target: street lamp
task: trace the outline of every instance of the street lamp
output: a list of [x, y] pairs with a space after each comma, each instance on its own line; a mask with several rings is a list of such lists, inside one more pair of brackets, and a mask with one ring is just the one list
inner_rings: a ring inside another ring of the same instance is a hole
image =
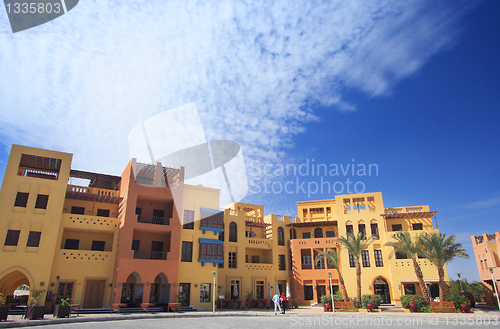
[[216, 295], [215, 297], [216, 281], [216, 271], [212, 271], [213, 277], [213, 290], [212, 288], [213, 292], [212, 294], [213, 304], [213, 313], [215, 313], [215, 299]]
[[457, 273], [458, 279], [460, 284], [461, 292], [463, 292], [463, 290], [461, 278], [461, 273]]
[[496, 267], [488, 267], [489, 270], [491, 274], [492, 279], [492, 283], [494, 287], [497, 301], [497, 305], [498, 305], [500, 311], [500, 302], [497, 287], [496, 282], [494, 277], [493, 272], [495, 268]]
[[329, 276], [330, 288], [331, 297], [332, 307], [332, 312], [334, 315], [334, 300], [332, 284], [332, 275], [331, 271], [329, 271], [327, 272]]

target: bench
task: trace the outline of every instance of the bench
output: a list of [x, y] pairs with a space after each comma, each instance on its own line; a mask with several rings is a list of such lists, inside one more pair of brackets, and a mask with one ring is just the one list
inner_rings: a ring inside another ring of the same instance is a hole
[[430, 302], [431, 309], [433, 313], [441, 312], [445, 312], [456, 313], [456, 309], [453, 302]]
[[338, 301], [334, 302], [334, 307], [335, 311], [345, 311], [349, 310], [356, 311], [356, 309], [354, 305], [354, 302], [336, 302]]
[[118, 303], [116, 303], [111, 305], [111, 310], [110, 314], [112, 314], [114, 309], [118, 310], [117, 311], [117, 314], [119, 314], [120, 310], [120, 308], [124, 308], [124, 314], [126, 314], [126, 304]]
[[81, 305], [79, 304], [71, 304], [70, 307], [70, 314], [72, 313], [73, 309], [77, 309], [77, 317], [79, 316], [80, 308]]
[[173, 312], [176, 313], [176, 311], [180, 311], [181, 309], [181, 303], [168, 303], [168, 307], [169, 309], [172, 308]]
[[153, 309], [152, 313], [154, 314], [154, 304], [152, 303], [141, 303], [140, 306], [139, 313], [143, 312], [142, 311], [142, 309], [145, 309], [147, 314], [148, 314], [148, 311], [151, 306]]

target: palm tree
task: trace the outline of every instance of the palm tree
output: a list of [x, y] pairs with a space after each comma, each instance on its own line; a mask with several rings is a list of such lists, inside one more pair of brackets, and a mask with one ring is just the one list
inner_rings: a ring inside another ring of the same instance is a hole
[[356, 270], [357, 292], [357, 304], [361, 303], [361, 266], [360, 262], [362, 257], [362, 254], [374, 240], [373, 235], [366, 239], [360, 231], [355, 237], [352, 233], [347, 233], [347, 237], [340, 236], [337, 240], [340, 244], [344, 246], [352, 255], [355, 259], [356, 263]]
[[397, 233], [392, 237], [397, 241], [386, 243], [386, 246], [392, 247], [395, 249], [390, 253], [389, 258], [393, 257], [396, 251], [400, 251], [408, 256], [412, 259], [415, 272], [417, 278], [419, 283], [420, 288], [423, 298], [427, 301], [429, 301], [429, 295], [423, 279], [423, 275], [419, 264], [417, 260], [418, 255], [422, 255], [422, 249], [419, 245], [420, 236], [418, 236], [416, 240], [412, 240], [410, 235], [407, 231], [402, 231]]
[[[334, 249], [327, 248], [325, 253], [321, 250], [316, 250], [320, 256], [326, 258], [327, 262], [330, 262], [334, 267], [337, 271], [339, 280], [339, 284], [340, 288], [343, 298], [344, 301], [349, 301], [347, 291], [344, 282], [343, 278], [339, 269], [340, 265], [340, 261], [339, 257], [341, 246], [339, 245], [338, 251], [335, 247]], [[332, 297], [333, 299], [333, 292], [331, 292]]]
[[419, 241], [423, 245], [424, 249], [423, 252], [427, 259], [437, 267], [439, 280], [439, 295], [440, 301], [444, 301], [446, 293], [446, 284], [444, 280], [444, 267], [448, 262], [457, 257], [468, 258], [469, 256], [462, 247], [462, 243], [455, 243], [456, 237], [452, 235], [448, 237], [444, 234], [440, 233], [432, 233], [421, 235]]

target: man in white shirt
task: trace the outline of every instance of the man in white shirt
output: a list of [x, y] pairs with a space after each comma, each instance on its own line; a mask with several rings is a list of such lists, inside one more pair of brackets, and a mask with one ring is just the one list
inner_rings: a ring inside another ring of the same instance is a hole
[[282, 310], [280, 304], [280, 297], [278, 293], [277, 293], [273, 296], [272, 300], [274, 303], [275, 315], [277, 315], [277, 310], [278, 308], [281, 314]]

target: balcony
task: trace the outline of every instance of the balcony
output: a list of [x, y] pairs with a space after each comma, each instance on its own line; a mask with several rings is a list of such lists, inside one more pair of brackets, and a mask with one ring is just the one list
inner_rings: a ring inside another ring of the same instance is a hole
[[167, 260], [167, 258], [168, 252], [150, 251], [134, 251], [133, 259], [137, 259], [156, 260]]
[[67, 186], [66, 197], [67, 199], [84, 200], [84, 201], [101, 202], [118, 204], [124, 199], [120, 196], [120, 192], [115, 190], [110, 190], [101, 188], [87, 187], [69, 185]]
[[140, 223], [152, 224], [159, 225], [170, 225], [170, 218], [161, 217], [157, 217], [153, 216], [149, 217], [138, 215], [137, 218], [137, 222]]
[[247, 263], [246, 265], [246, 269], [249, 270], [272, 270], [273, 268], [273, 264], [255, 263]]
[[258, 247], [256, 248], [262, 247], [266, 249], [268, 249], [272, 247], [272, 241], [271, 239], [263, 238], [247, 238], [247, 245], [250, 247]]
[[120, 218], [107, 217], [91, 216], [63, 213], [61, 217], [61, 225], [66, 228], [83, 229], [100, 230], [113, 231], [117, 229], [120, 223]]

